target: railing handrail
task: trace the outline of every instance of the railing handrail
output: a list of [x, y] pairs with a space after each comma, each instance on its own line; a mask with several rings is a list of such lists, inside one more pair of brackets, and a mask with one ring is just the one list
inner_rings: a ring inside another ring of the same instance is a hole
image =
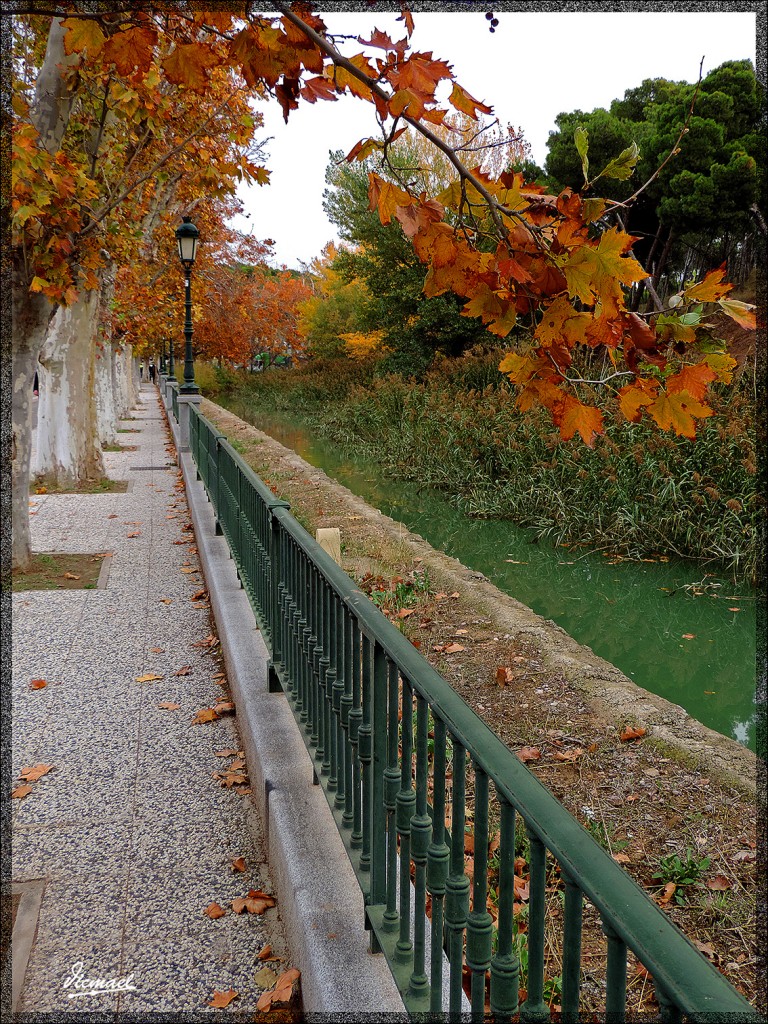
[[467, 751], [473, 762], [490, 778], [499, 794], [514, 808], [596, 908], [621, 941], [635, 953], [670, 999], [693, 1019], [700, 1020], [725, 1011], [756, 1019], [755, 1010], [702, 955], [626, 871], [620, 867], [465, 701], [367, 597], [354, 582], [290, 513], [288, 503], [276, 497], [209, 421], [193, 406], [189, 413], [216, 436], [216, 445], [222, 448], [268, 508], [271, 516], [299, 547], [356, 620], [363, 634], [378, 644], [389, 659]]

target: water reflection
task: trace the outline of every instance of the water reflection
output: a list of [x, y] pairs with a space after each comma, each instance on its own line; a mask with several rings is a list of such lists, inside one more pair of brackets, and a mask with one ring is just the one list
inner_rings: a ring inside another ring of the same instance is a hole
[[415, 485], [382, 479], [373, 464], [341, 456], [333, 445], [281, 417], [245, 417], [373, 505], [464, 564], [485, 574], [498, 588], [559, 625], [582, 644], [621, 669], [639, 685], [679, 705], [705, 724], [754, 750], [756, 729], [755, 686], [755, 595], [744, 583], [737, 589], [726, 579], [707, 579], [698, 587], [706, 573], [700, 565], [678, 562], [618, 562], [598, 554], [579, 554], [577, 550], [531, 542], [531, 535], [508, 521], [474, 520], [464, 517], [440, 494]]

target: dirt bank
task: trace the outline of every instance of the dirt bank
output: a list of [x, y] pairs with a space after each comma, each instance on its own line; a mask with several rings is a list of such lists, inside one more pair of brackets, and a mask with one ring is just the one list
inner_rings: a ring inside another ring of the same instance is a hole
[[[552, 623], [498, 590], [484, 576], [465, 567], [375, 509], [274, 440], [220, 407], [204, 400], [201, 411], [233, 441], [245, 459], [276, 492], [290, 502], [293, 513], [312, 534], [319, 526], [340, 528], [344, 569], [358, 581], [381, 591], [426, 572], [431, 586], [408, 617], [391, 616], [427, 659], [512, 749], [535, 748], [540, 754], [527, 765], [624, 866], [651, 896], [662, 902], [665, 879], [654, 878], [670, 854], [711, 860], [699, 883], [679, 888], [680, 903], [664, 905], [677, 924], [748, 998], [755, 1000], [759, 951], [755, 931], [755, 902], [758, 885], [755, 851], [757, 759], [750, 751], [692, 719], [682, 708], [643, 689]], [[643, 732], [637, 740], [621, 740], [627, 726]]]

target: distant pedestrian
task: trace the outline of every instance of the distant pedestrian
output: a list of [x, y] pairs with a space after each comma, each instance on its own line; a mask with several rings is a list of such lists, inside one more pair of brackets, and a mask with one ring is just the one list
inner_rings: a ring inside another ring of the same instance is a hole
[[155, 366], [153, 362], [149, 362], [149, 372], [150, 380], [153, 384], [155, 382], [156, 372]]
[[140, 380], [142, 380], [143, 382], [144, 367], [143, 363], [140, 363]]

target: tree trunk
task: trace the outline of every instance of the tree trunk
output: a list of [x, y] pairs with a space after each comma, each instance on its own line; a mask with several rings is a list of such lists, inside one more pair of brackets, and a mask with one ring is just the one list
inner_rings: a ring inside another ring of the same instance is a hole
[[97, 437], [102, 446], [115, 444], [117, 439], [117, 422], [118, 416], [115, 404], [115, 394], [113, 384], [113, 367], [114, 353], [112, 344], [109, 308], [114, 290], [115, 274], [113, 265], [108, 263], [102, 274], [102, 283], [99, 299], [99, 338], [96, 344], [94, 374]]
[[54, 310], [50, 302], [40, 295], [30, 295], [23, 276], [14, 270], [12, 293], [12, 358], [13, 384], [11, 406], [12, 433], [11, 470], [12, 511], [12, 568], [26, 569], [31, 557], [31, 541], [28, 504], [32, 443], [34, 377], [38, 369], [38, 357], [44, 343], [48, 324]]
[[99, 479], [103, 474], [102, 448], [97, 435], [94, 387], [94, 368], [98, 327], [99, 291], [81, 292], [80, 298], [69, 307], [59, 307], [52, 321], [40, 359], [40, 394], [38, 414], [37, 458], [34, 469], [42, 482], [59, 487], [77, 487], [89, 480]]

